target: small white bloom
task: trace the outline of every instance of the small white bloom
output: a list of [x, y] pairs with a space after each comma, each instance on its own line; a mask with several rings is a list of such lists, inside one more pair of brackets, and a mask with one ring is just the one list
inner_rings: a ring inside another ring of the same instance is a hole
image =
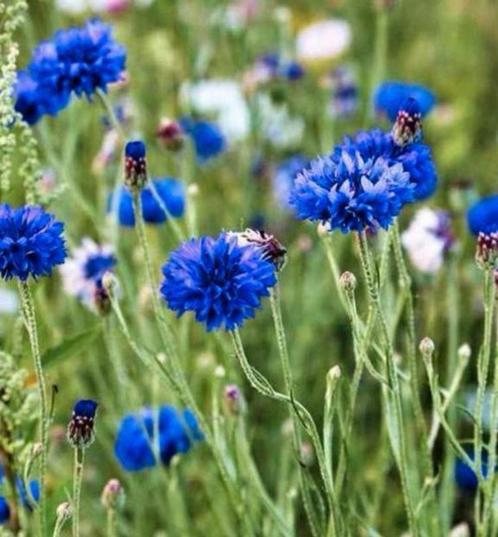
[[279, 104], [275, 104], [268, 95], [260, 94], [257, 102], [260, 121], [260, 125], [263, 137], [271, 143], [276, 149], [290, 149], [296, 147], [301, 142], [304, 132], [305, 125], [302, 117], [294, 117], [290, 115], [287, 105], [283, 103]]
[[417, 212], [409, 227], [402, 235], [402, 243], [408, 253], [410, 259], [414, 266], [422, 272], [434, 274], [440, 270], [444, 260], [444, 255], [451, 245], [452, 239], [447, 220], [442, 213], [428, 208], [423, 208]]
[[63, 287], [66, 293], [79, 299], [88, 307], [93, 310], [95, 294], [103, 276], [107, 271], [112, 270], [116, 262], [111, 245], [100, 245], [88, 237], [82, 240], [81, 246], [75, 249], [72, 257], [67, 259], [60, 269], [63, 281]]
[[352, 32], [349, 23], [340, 19], [329, 19], [320, 21], [307, 26], [299, 32], [296, 42], [296, 49], [298, 60], [307, 61], [333, 59], [344, 53], [350, 46], [352, 39]]
[[199, 113], [213, 116], [228, 140], [239, 141], [246, 138], [250, 130], [250, 116], [249, 109], [242, 92], [240, 85], [236, 81], [225, 79], [211, 79], [192, 84], [185, 83], [181, 92], [183, 101]]

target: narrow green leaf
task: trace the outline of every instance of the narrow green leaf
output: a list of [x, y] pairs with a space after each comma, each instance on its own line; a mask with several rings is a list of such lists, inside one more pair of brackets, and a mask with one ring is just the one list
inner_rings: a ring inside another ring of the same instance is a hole
[[68, 359], [79, 352], [94, 341], [100, 332], [102, 326], [96, 325], [85, 331], [76, 334], [64, 339], [61, 343], [50, 348], [45, 351], [42, 356], [42, 364], [49, 367], [62, 362]]

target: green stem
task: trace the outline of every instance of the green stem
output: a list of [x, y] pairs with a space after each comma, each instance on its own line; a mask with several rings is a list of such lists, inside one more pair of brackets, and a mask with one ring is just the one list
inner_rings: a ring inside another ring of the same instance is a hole
[[263, 395], [272, 399], [292, 405], [306, 431], [309, 436], [313, 446], [317, 460], [320, 473], [327, 496], [327, 502], [332, 512], [335, 501], [335, 492], [326, 468], [325, 457], [319, 434], [313, 419], [307, 409], [297, 400], [276, 391], [270, 383], [260, 372], [250, 365], [246, 356], [239, 331], [236, 329], [230, 332], [236, 356], [246, 377], [253, 388]]
[[[491, 350], [493, 317], [495, 296], [495, 290], [493, 278], [493, 273], [490, 269], [486, 269], [484, 273], [484, 327], [483, 342], [478, 361], [478, 372], [477, 370], [478, 384], [474, 416], [475, 420], [474, 433], [475, 465], [478, 479], [481, 484], [484, 478], [482, 470], [483, 433], [482, 418], [484, 400], [489, 372]], [[476, 526], [478, 530], [478, 534], [482, 536], [482, 523], [480, 509], [476, 508], [475, 512]], [[480, 487], [476, 495], [476, 506], [480, 505], [481, 499], [482, 487]]]
[[72, 501], [73, 505], [72, 526], [72, 533], [73, 537], [80, 537], [80, 503], [83, 472], [85, 449], [77, 446], [74, 450], [73, 486], [73, 496]]
[[[280, 290], [278, 283], [270, 292], [270, 302], [280, 359], [284, 377], [286, 391], [288, 398], [291, 403], [289, 411], [293, 423], [294, 439], [298, 450], [300, 441], [298, 434], [299, 428], [299, 418], [295, 404], [293, 380], [287, 344], [285, 331], [283, 323], [280, 302]], [[328, 503], [331, 507], [330, 528], [330, 535], [334, 536], [337, 535], [337, 531], [339, 516], [337, 510], [337, 504], [335, 497], [331, 465], [327, 465], [327, 457], [320, 443], [318, 448], [314, 446], [317, 453], [323, 453], [323, 464], [328, 484], [325, 483], [326, 489], [330, 491], [331, 495]]]
[[113, 127], [118, 133], [123, 142], [126, 138], [125, 133], [116, 115], [113, 107], [108, 98], [106, 93], [99, 88], [96, 93], [102, 104], [105, 111], [108, 115], [111, 123]]
[[368, 240], [365, 232], [361, 232], [359, 236], [360, 258], [368, 289], [370, 307], [375, 310], [380, 323], [381, 333], [384, 341], [386, 369], [390, 387], [383, 386], [382, 390], [385, 400], [386, 410], [390, 411], [395, 421], [396, 435], [391, 430], [389, 435], [393, 452], [399, 471], [402, 489], [410, 530], [412, 537], [418, 537], [420, 533], [410, 486], [410, 480], [408, 467], [409, 461], [405, 435], [401, 395], [401, 389], [394, 359], [394, 352], [386, 320], [383, 311], [378, 292], [378, 284], [368, 244]]
[[36, 318], [34, 304], [30, 289], [27, 282], [19, 282], [19, 289], [25, 326], [28, 332], [35, 370], [40, 401], [39, 414], [41, 436], [40, 471], [40, 488], [39, 513], [40, 535], [44, 537], [47, 529], [46, 524], [46, 511], [47, 507], [46, 494], [46, 478], [47, 468], [49, 420], [46, 386], [42, 365], [41, 356], [39, 345]]
[[[496, 491], [496, 472], [497, 456], [498, 430], [497, 426], [498, 418], [498, 346], [495, 349], [494, 371], [493, 386], [491, 400], [490, 437], [489, 444], [489, 457], [488, 474], [486, 480], [486, 500], [484, 505], [483, 522], [483, 535], [491, 535], [491, 529], [494, 517], [496, 518], [495, 510], [493, 505]], [[496, 321], [496, 336], [498, 341], [498, 315]]]
[[111, 508], [110, 507], [107, 511], [107, 537], [116, 537], [117, 535], [117, 514], [115, 509]]

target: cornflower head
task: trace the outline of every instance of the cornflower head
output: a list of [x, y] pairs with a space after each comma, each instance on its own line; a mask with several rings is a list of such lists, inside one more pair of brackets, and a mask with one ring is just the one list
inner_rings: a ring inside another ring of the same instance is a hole
[[[186, 198], [185, 184], [177, 179], [167, 177], [163, 178], [152, 179], [140, 192], [142, 215], [145, 222], [149, 224], [160, 224], [166, 221], [170, 217], [175, 218], [179, 218], [183, 216], [185, 210]], [[132, 194], [127, 188], [123, 187], [109, 197], [108, 210], [112, 210], [115, 204], [117, 209], [117, 214], [120, 225], [127, 227], [133, 227], [135, 224], [135, 217]], [[166, 208], [168, 214], [163, 210]]]
[[426, 198], [432, 194], [437, 184], [437, 176], [430, 149], [424, 144], [415, 142], [400, 146], [395, 143], [391, 134], [376, 129], [359, 133], [353, 138], [345, 138], [342, 144], [336, 146], [331, 154], [317, 158], [297, 176], [290, 197], [290, 204], [295, 210], [298, 218], [321, 222], [331, 229], [340, 229], [343, 233], [368, 230], [375, 231], [380, 228], [387, 229], [405, 204]]
[[390, 121], [395, 122], [399, 112], [409, 98], [416, 100], [420, 108], [421, 117], [425, 117], [430, 112], [436, 103], [436, 98], [433, 92], [429, 89], [419, 84], [409, 83], [398, 81], [386, 81], [379, 85], [374, 96], [374, 106], [377, 113], [386, 115]]
[[184, 116], [179, 123], [182, 129], [191, 140], [196, 154], [197, 160], [200, 164], [205, 163], [224, 152], [227, 146], [227, 142], [220, 128], [214, 123], [202, 120], [195, 120]]
[[[155, 410], [145, 408], [136, 413], [125, 415], [119, 426], [114, 446], [114, 453], [122, 467], [127, 471], [138, 471], [155, 466], [159, 461], [167, 467], [173, 457], [178, 454], [187, 453], [195, 442], [203, 440], [204, 436], [200, 430], [195, 415], [188, 409], [180, 411], [169, 405], [163, 405]], [[156, 438], [156, 430], [158, 434]]]
[[162, 296], [170, 308], [180, 316], [188, 311], [194, 312], [197, 321], [205, 324], [208, 331], [224, 328], [231, 331], [243, 324], [245, 320], [254, 317], [256, 309], [260, 307], [262, 298], [269, 295], [269, 289], [276, 284], [275, 266], [265, 258], [261, 247], [252, 244], [240, 245], [237, 237], [222, 232], [218, 237], [203, 237], [199, 239], [189, 239], [172, 252], [168, 261], [163, 267], [162, 271], [164, 276], [160, 290]]
[[28, 123], [33, 124], [46, 114], [55, 115], [69, 104], [72, 93], [79, 97], [84, 95], [90, 99], [98, 90], [106, 92], [109, 84], [119, 81], [125, 68], [126, 60], [126, 50], [113, 39], [111, 27], [96, 19], [91, 19], [79, 28], [71, 28], [57, 31], [52, 38], [39, 44], [33, 52], [31, 61], [25, 70], [20, 71], [15, 89], [16, 99], [16, 109]]
[[470, 231], [475, 235], [479, 235], [480, 232], [487, 234], [498, 231], [498, 194], [493, 195], [482, 198], [470, 207], [467, 213], [467, 221]]
[[98, 244], [90, 238], [84, 238], [79, 247], [74, 250], [71, 258], [67, 259], [60, 269], [63, 281], [63, 286], [66, 293], [77, 298], [87, 307], [94, 310], [99, 310], [101, 301], [99, 299], [102, 289], [102, 278], [107, 271], [113, 271], [117, 261], [111, 246], [106, 244], [102, 245]]
[[24, 282], [31, 276], [35, 279], [50, 275], [55, 266], [63, 263], [66, 257], [66, 252], [63, 234], [64, 225], [55, 219], [55, 217], [38, 206], [27, 205], [12, 209], [8, 204], [0, 204], [0, 275], [7, 280], [16, 278]]
[[147, 173], [146, 147], [143, 141], [139, 140], [136, 140], [127, 142], [124, 152], [124, 184], [133, 193], [138, 192], [144, 188], [147, 183], [148, 178]]
[[88, 448], [95, 439], [94, 421], [98, 403], [93, 400], [80, 400], [75, 403], [70, 421], [69, 422], [67, 430], [67, 438], [70, 444], [76, 448]]

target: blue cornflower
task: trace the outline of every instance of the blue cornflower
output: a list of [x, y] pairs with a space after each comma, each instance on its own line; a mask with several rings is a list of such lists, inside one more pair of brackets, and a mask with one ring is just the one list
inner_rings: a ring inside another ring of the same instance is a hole
[[10, 508], [5, 497], [1, 496], [0, 497], [0, 525], [2, 525], [8, 522], [10, 518]]
[[98, 406], [97, 402], [93, 400], [78, 400], [74, 406], [67, 430], [67, 438], [70, 444], [76, 448], [86, 448], [94, 441], [95, 435], [94, 424], [96, 411]]
[[421, 143], [413, 143], [402, 146], [395, 144], [391, 135], [376, 129], [368, 132], [361, 132], [353, 138], [347, 138], [335, 148], [331, 155], [318, 158], [297, 176], [290, 198], [290, 203], [299, 218], [320, 221], [329, 225], [331, 229], [339, 229], [345, 233], [349, 231], [375, 230], [380, 227], [387, 228], [405, 204], [425, 198], [434, 191], [437, 181], [437, 177], [430, 150], [427, 146]]
[[192, 140], [194, 147], [197, 159], [199, 163], [204, 163], [222, 153], [226, 148], [227, 142], [219, 127], [214, 123], [202, 120], [195, 120], [191, 118], [182, 118], [179, 125]]
[[0, 204], [0, 275], [7, 280], [15, 277], [23, 281], [27, 280], [30, 275], [35, 278], [50, 275], [54, 266], [64, 263], [66, 255], [63, 233], [63, 224], [55, 219], [53, 215], [44, 211], [41, 207], [28, 205], [17, 208], [12, 208], [6, 204]]
[[[181, 412], [169, 405], [163, 405], [156, 412], [149, 408], [144, 408], [137, 414], [127, 414], [120, 423], [114, 447], [115, 456], [126, 471], [136, 471], [155, 466], [157, 452], [162, 463], [168, 465], [175, 454], [187, 452], [195, 441], [201, 441], [204, 437], [198, 426], [197, 421], [193, 413], [187, 409]], [[155, 436], [156, 431], [158, 431], [159, 441]]]
[[398, 113], [405, 102], [410, 97], [414, 99], [418, 102], [422, 116], [427, 115], [432, 109], [436, 103], [436, 98], [433, 92], [420, 84], [408, 83], [400, 81], [385, 81], [376, 90], [374, 98], [374, 105], [377, 112], [385, 114], [393, 123], [396, 120]]
[[275, 200], [279, 206], [285, 209], [290, 209], [289, 199], [297, 174], [309, 165], [310, 161], [309, 159], [300, 154], [296, 154], [279, 163], [272, 177], [272, 185], [273, 195]]
[[498, 194], [494, 194], [483, 198], [470, 207], [467, 213], [467, 220], [470, 231], [475, 235], [477, 235], [481, 232], [487, 234], [498, 232]]
[[283, 77], [290, 81], [294, 81], [299, 80], [305, 75], [305, 71], [303, 66], [297, 62], [293, 61], [289, 61], [282, 66], [281, 71]]
[[85, 22], [84, 27], [60, 30], [49, 40], [39, 44], [33, 52], [31, 61], [26, 70], [19, 73], [16, 89], [16, 109], [28, 123], [34, 123], [44, 114], [56, 114], [67, 105], [73, 92], [78, 97], [85, 95], [90, 99], [97, 90], [106, 91], [109, 84], [120, 80], [126, 64], [126, 53], [124, 48], [113, 40], [111, 27], [96, 19]]
[[188, 311], [194, 312], [197, 321], [204, 323], [209, 331], [224, 327], [228, 330], [232, 330], [241, 325], [246, 319], [254, 317], [256, 309], [260, 307], [262, 298], [269, 295], [269, 289], [276, 284], [275, 270], [272, 263], [264, 259], [260, 250], [254, 246], [239, 246], [237, 238], [223, 233], [216, 238], [206, 237], [190, 240], [184, 243], [171, 254], [169, 259], [162, 269], [164, 277], [160, 290], [170, 309], [176, 311], [179, 316]]
[[[152, 224], [159, 224], [165, 222], [168, 216], [178, 218], [184, 215], [186, 194], [184, 183], [178, 180], [171, 178], [165, 178], [163, 179], [154, 179], [140, 192], [143, 216], [145, 222]], [[110, 196], [108, 207], [111, 211], [115, 202], [118, 215], [119, 223], [123, 226], [131, 227], [135, 225], [135, 217], [133, 207], [133, 201], [131, 193], [125, 188], [121, 187], [114, 196]], [[167, 209], [169, 215], [164, 212], [163, 206]], [[157, 198], [161, 199], [161, 204], [159, 203]]]
[[100, 245], [89, 238], [83, 238], [80, 246], [73, 251], [72, 257], [67, 259], [60, 269], [63, 281], [64, 290], [70, 295], [76, 297], [89, 307], [93, 309], [95, 305], [96, 294], [105, 273], [113, 270], [117, 262], [113, 249], [110, 245]]
[[[459, 488], [467, 492], [475, 492], [478, 486], [478, 479], [473, 469], [466, 464], [462, 459], [458, 458], [455, 460], [454, 473], [455, 480]], [[482, 452], [481, 462], [482, 474], [485, 479], [488, 473], [488, 462], [487, 451]], [[465, 451], [474, 462], [474, 448], [471, 446], [465, 446]]]

